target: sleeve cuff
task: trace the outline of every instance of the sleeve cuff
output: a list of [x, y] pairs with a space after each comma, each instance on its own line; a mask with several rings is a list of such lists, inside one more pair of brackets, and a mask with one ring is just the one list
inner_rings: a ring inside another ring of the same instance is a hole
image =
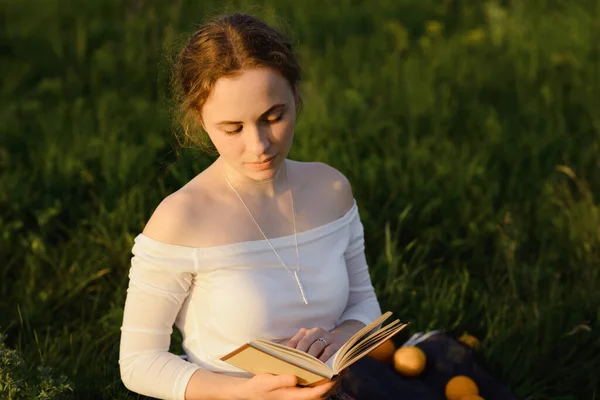
[[201, 367], [193, 363], [189, 363], [181, 373], [177, 382], [174, 387], [175, 391], [174, 395], [174, 399], [179, 400], [185, 400], [185, 393], [190, 380], [192, 376], [197, 370], [201, 369]]

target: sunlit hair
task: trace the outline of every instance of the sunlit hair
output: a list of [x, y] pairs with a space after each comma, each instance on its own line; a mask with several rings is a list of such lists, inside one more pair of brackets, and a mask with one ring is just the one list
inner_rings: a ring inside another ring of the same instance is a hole
[[284, 34], [255, 17], [245, 14], [237, 13], [218, 17], [202, 25], [192, 36], [178, 55], [174, 65], [173, 80], [177, 105], [176, 118], [181, 127], [178, 137], [179, 143], [184, 146], [192, 144], [208, 151], [212, 150], [208, 136], [202, 131], [201, 120], [201, 110], [215, 82], [221, 77], [234, 75], [243, 70], [261, 67], [267, 67], [281, 74], [288, 82], [295, 96], [297, 110], [300, 110], [301, 102], [298, 87], [301, 77], [301, 70], [297, 57], [291, 44]]

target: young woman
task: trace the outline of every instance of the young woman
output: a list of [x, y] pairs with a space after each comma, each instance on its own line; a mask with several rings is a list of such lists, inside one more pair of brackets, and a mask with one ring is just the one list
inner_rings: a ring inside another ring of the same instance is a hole
[[[308, 400], [335, 396], [342, 397], [339, 380], [312, 388], [296, 387], [295, 376], [251, 375], [219, 360], [221, 356], [260, 336], [304, 351], [326, 362], [350, 336], [382, 314], [365, 261], [363, 229], [350, 183], [340, 171], [320, 162], [299, 162], [286, 158], [293, 141], [296, 118], [301, 102], [298, 88], [302, 72], [291, 45], [278, 31], [248, 15], [236, 14], [215, 19], [199, 28], [179, 55], [175, 71], [180, 94], [181, 115], [186, 139], [200, 143], [208, 138], [219, 155], [215, 162], [159, 204], [142, 233], [135, 238], [123, 323], [119, 361], [123, 383], [134, 392], [165, 399], [287, 399]], [[168, 352], [173, 323], [181, 330], [187, 360]]]

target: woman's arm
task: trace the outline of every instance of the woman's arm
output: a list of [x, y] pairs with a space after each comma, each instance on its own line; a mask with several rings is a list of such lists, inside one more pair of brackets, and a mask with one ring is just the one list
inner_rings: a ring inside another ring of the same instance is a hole
[[230, 400], [245, 400], [249, 399], [264, 400], [278, 400], [282, 399], [311, 400], [322, 399], [334, 394], [341, 383], [341, 377], [314, 387], [297, 387], [297, 377], [290, 375], [280, 375], [262, 374], [256, 375], [252, 378], [238, 378], [219, 375], [205, 370], [197, 370], [192, 377], [185, 392], [185, 400], [202, 400], [206, 399], [217, 400], [223, 399]]
[[[371, 279], [365, 253], [365, 246], [364, 229], [358, 209], [350, 222], [350, 237], [347, 247], [344, 252], [344, 259], [346, 264], [349, 281], [349, 298], [345, 309], [337, 322], [338, 326], [342, 326], [345, 321], [352, 320], [361, 321], [365, 325], [373, 321], [382, 314], [379, 302], [376, 295]], [[351, 186], [348, 180], [343, 176], [340, 194], [340, 204], [346, 204], [347, 209], [351, 208], [347, 205], [353, 205], [355, 201]]]
[[134, 255], [129, 272], [129, 283], [124, 307], [120, 346], [119, 361], [121, 379], [126, 387], [132, 391], [148, 396], [157, 398], [183, 400], [186, 386], [190, 378], [200, 367], [181, 358], [177, 355], [169, 352], [172, 330], [177, 315], [188, 294], [192, 280], [193, 256], [181, 254], [174, 255], [153, 245], [149, 238], [137, 238], [132, 251]]
[[206, 370], [198, 369], [192, 376], [185, 390], [185, 400], [234, 400], [241, 399], [240, 393], [242, 384], [249, 379], [245, 378], [232, 377], [211, 372]]
[[343, 338], [343, 344], [348, 340], [361, 329], [366, 326], [363, 322], [356, 320], [346, 320], [329, 332], [333, 334], [337, 335]]
[[[168, 245], [177, 241], [176, 233], [180, 232], [187, 215], [187, 206], [181, 197], [170, 196], [159, 205], [141, 235], [136, 238], [132, 251], [133, 255], [129, 272], [129, 284], [125, 301], [121, 334], [119, 361], [121, 378], [125, 386], [132, 391], [151, 397], [166, 399], [184, 400], [187, 386], [200, 367], [169, 352], [172, 331], [174, 323], [189, 292], [196, 269], [195, 250], [190, 247]], [[207, 372], [201, 376], [210, 376]]]

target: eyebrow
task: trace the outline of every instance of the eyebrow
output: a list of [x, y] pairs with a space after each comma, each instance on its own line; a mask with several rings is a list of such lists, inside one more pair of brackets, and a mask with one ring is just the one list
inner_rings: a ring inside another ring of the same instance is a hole
[[[280, 103], [282, 104], [276, 104], [272, 106], [266, 111], [260, 115], [261, 119], [268, 115], [274, 111], [284, 107], [288, 104], [284, 103]], [[215, 124], [218, 126], [223, 125], [238, 125], [243, 123], [240, 121], [222, 121]]]

